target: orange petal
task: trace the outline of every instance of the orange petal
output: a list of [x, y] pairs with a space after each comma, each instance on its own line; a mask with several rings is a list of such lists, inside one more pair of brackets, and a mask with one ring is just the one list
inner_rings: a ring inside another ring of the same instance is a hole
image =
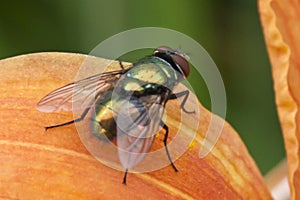
[[[186, 153], [174, 163], [180, 171], [177, 173], [169, 166], [153, 172], [138, 174], [129, 174], [127, 187], [121, 184], [123, 173], [103, 165], [90, 155], [83, 145], [76, 132], [75, 126], [71, 125], [50, 130], [45, 133], [44, 126], [72, 120], [72, 114], [64, 112], [56, 113], [40, 113], [35, 108], [37, 103], [44, 95], [57, 88], [73, 81], [78, 69], [86, 56], [77, 54], [55, 53], [41, 53], [21, 56], [0, 61], [0, 161], [1, 165], [0, 174], [0, 196], [9, 199], [130, 199], [247, 199], [271, 199], [269, 192], [264, 184], [262, 176], [237, 133], [226, 122], [223, 128], [221, 136], [212, 152], [204, 158], [199, 159], [199, 151], [212, 116], [209, 112], [195, 101], [192, 106], [198, 106], [200, 110], [200, 124], [194, 144]], [[179, 110], [178, 105], [174, 102], [168, 102], [167, 111], [170, 124], [170, 132], [176, 129], [176, 125], [180, 123], [178, 117], [173, 112]], [[94, 61], [100, 64], [106, 61], [100, 58]], [[184, 134], [188, 134], [190, 128], [187, 123]], [[195, 118], [191, 115], [190, 122], [197, 122]], [[162, 141], [158, 138], [155, 142], [154, 147]]]
[[288, 172], [291, 191], [291, 199], [300, 199], [300, 183], [299, 152], [300, 132], [299, 134], [300, 116], [298, 110], [300, 103], [300, 58], [300, 2], [296, 0], [287, 0], [283, 1], [279, 0], [259, 0], [259, 9], [266, 43], [270, 59], [272, 66], [274, 85], [276, 97], [277, 108], [283, 132], [288, 163]]

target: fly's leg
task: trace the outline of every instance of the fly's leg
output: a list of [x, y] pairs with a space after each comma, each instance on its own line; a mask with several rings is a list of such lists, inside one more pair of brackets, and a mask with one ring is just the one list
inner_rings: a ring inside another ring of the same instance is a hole
[[123, 65], [122, 61], [118, 60], [120, 66], [123, 71], [125, 69]]
[[175, 99], [179, 98], [183, 96], [183, 100], [180, 106], [182, 110], [186, 113], [191, 114], [191, 113], [195, 113], [195, 109], [194, 111], [187, 111], [184, 106], [188, 98], [189, 94], [189, 90], [187, 90], [177, 93], [173, 93], [168, 96], [168, 100]]
[[[71, 121], [60, 124], [50, 126], [46, 126], [45, 129], [46, 130], [50, 129], [64, 126], [72, 124], [80, 121], [84, 119], [87, 114], [94, 103], [98, 98], [100, 95], [100, 93], [98, 93], [97, 95], [96, 93], [95, 99], [90, 102], [82, 113], [80, 117], [74, 120], [71, 120]], [[101, 102], [100, 103], [101, 105]]]
[[[124, 173], [123, 182], [122, 182], [125, 186], [126, 184], [127, 176], [128, 172], [128, 168], [127, 166]], [[130, 156], [129, 155], [127, 163], [128, 162], [130, 161]]]
[[168, 126], [162, 121], [160, 121], [160, 124], [166, 132], [165, 133], [164, 140], [163, 140], [167, 156], [171, 164], [171, 165], [173, 168], [175, 172], [179, 172], [178, 171], [173, 162], [169, 153], [169, 151], [167, 147], [167, 142], [169, 130]]
[[123, 182], [121, 182], [125, 185], [126, 185], [126, 181], [128, 170], [128, 168], [126, 168], [123, 179]]
[[88, 106], [83, 112], [80, 117], [74, 120], [71, 120], [71, 121], [60, 124], [58, 124], [50, 126], [46, 126], [45, 129], [47, 131], [49, 129], [60, 127], [72, 124], [80, 121], [84, 119], [88, 112], [90, 108], [90, 106]]
[[128, 72], [128, 70], [127, 68], [126, 70], [122, 62], [123, 61], [118, 60], [120, 66], [122, 71], [123, 71], [124, 74], [127, 70]]
[[[47, 131], [49, 129], [60, 127], [72, 124], [80, 121], [84, 119], [87, 114], [92, 106], [94, 102], [95, 101], [91, 101], [85, 109], [79, 118], [75, 119], [76, 120], [71, 120], [71, 121], [60, 124], [50, 126], [46, 126], [45, 129]], [[95, 98], [96, 99], [98, 98], [99, 94], [97, 94]]]

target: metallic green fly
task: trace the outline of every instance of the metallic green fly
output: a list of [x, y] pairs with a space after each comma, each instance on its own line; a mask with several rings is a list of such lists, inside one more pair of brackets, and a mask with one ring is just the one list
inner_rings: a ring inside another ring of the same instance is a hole
[[162, 120], [165, 106], [168, 100], [184, 97], [183, 98], [180, 108], [187, 113], [194, 113], [185, 110], [184, 106], [189, 96], [189, 91], [187, 90], [177, 93], [172, 92], [173, 88], [181, 81], [188, 77], [190, 70], [186, 55], [183, 53], [165, 46], [161, 46], [155, 50], [153, 54], [137, 61], [128, 68], [124, 68], [120, 61], [120, 70], [101, 73], [75, 82], [62, 87], [53, 91], [44, 97], [37, 105], [37, 109], [42, 112], [57, 112], [61, 110], [71, 111], [78, 110], [83, 110], [81, 117], [65, 123], [44, 127], [47, 129], [63, 126], [78, 122], [84, 120], [90, 109], [93, 109], [95, 114], [90, 122], [94, 128], [91, 132], [99, 138], [104, 137], [111, 139], [116, 138], [118, 149], [119, 159], [125, 170], [123, 181], [125, 185], [128, 171], [142, 161], [146, 154], [151, 148], [155, 135], [161, 126], [165, 130], [164, 143], [166, 154], [174, 170], [178, 172], [171, 158], [167, 147], [168, 131], [168, 127]]

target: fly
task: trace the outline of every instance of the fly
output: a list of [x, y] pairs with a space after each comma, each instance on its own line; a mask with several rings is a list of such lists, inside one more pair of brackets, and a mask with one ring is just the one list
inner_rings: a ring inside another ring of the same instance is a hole
[[[61, 110], [69, 111], [78, 110], [83, 110], [80, 117], [71, 121], [60, 124], [45, 127], [46, 130], [72, 124], [84, 120], [90, 109], [94, 109], [95, 113], [91, 122], [94, 129], [92, 133], [99, 138], [107, 137], [109, 139], [116, 138], [118, 149], [119, 159], [125, 170], [122, 184], [126, 184], [126, 179], [128, 171], [142, 161], [145, 156], [145, 153], [149, 152], [156, 134], [161, 126], [165, 131], [164, 139], [163, 141], [167, 157], [176, 173], [178, 171], [172, 160], [167, 147], [167, 142], [169, 130], [167, 125], [163, 122], [162, 118], [167, 101], [181, 97], [183, 97], [180, 107], [185, 113], [195, 113], [186, 110], [184, 107], [190, 92], [187, 90], [177, 93], [172, 92], [173, 88], [181, 81], [188, 77], [190, 70], [186, 55], [179, 51], [165, 46], [162, 46], [154, 50], [153, 54], [137, 61], [128, 68], [124, 68], [120, 61], [120, 70], [101, 73], [72, 83], [55, 90], [44, 97], [37, 105], [37, 109], [42, 112], [57, 112]], [[111, 112], [115, 116], [108, 119], [103, 118], [107, 116], [107, 112]]]

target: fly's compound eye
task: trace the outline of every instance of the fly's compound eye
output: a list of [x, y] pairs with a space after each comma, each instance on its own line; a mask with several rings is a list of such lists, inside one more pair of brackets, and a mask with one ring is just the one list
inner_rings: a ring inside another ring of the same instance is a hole
[[157, 48], [156, 48], [154, 52], [154, 54], [159, 53], [165, 53], [170, 52], [170, 53], [175, 51], [169, 47], [165, 46], [161, 46]]
[[188, 77], [190, 72], [190, 69], [188, 61], [184, 57], [180, 55], [175, 53], [176, 54], [171, 55], [172, 58], [175, 63], [183, 73], [185, 77]]
[[165, 56], [171, 57], [172, 60], [180, 72], [186, 77], [188, 77], [190, 72], [190, 69], [188, 61], [188, 56], [181, 52], [177, 50], [171, 49], [170, 47], [164, 46], [163, 46], [156, 48], [153, 54], [153, 55], [166, 59]]

